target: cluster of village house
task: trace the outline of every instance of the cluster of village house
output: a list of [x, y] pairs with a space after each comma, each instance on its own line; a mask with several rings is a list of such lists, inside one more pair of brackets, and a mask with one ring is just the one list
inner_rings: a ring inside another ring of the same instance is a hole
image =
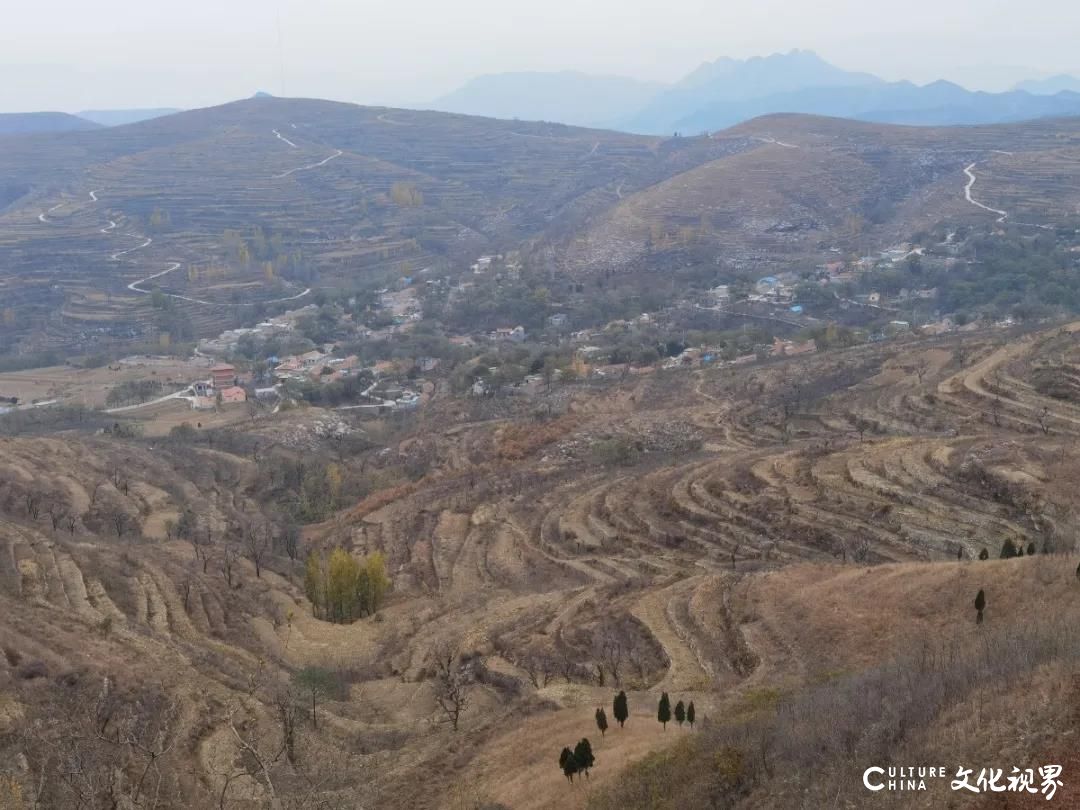
[[[274, 366], [273, 373], [276, 382], [309, 379], [326, 383], [336, 381], [356, 372], [360, 367], [359, 359], [354, 355], [344, 358], [333, 358], [328, 353], [314, 350], [304, 354], [285, 358]], [[210, 410], [220, 405], [239, 404], [247, 401], [247, 392], [241, 384], [253, 381], [250, 373], [239, 374], [234, 366], [227, 364], [218, 364], [210, 369], [210, 379], [193, 383], [192, 408], [199, 410]], [[276, 392], [274, 388], [256, 389], [256, 396], [265, 395]]]
[[[278, 384], [291, 380], [331, 383], [355, 374], [362, 368], [358, 356], [334, 358], [329, 351], [312, 350], [306, 353], [280, 359], [272, 358], [274, 383]], [[878, 256], [864, 257], [852, 263], [840, 261], [827, 262], [816, 267], [821, 284], [837, 284], [853, 280], [858, 272], [871, 270], [883, 264], [895, 264], [922, 253], [921, 249], [904, 244], [887, 249]], [[220, 404], [243, 403], [247, 396], [235, 369], [225, 364], [213, 367], [211, 381], [196, 384], [195, 408], [213, 408]], [[792, 315], [803, 315], [803, 307], [795, 301], [796, 274], [787, 273], [758, 279], [745, 301], [785, 307]], [[378, 290], [380, 308], [392, 315], [396, 325], [421, 318], [419, 302], [411, 285], [413, 278], [403, 278], [394, 290]], [[223, 334], [217, 339], [222, 345], [205, 347], [233, 350], [241, 334], [250, 333], [263, 337], [293, 331], [298, 317], [314, 307], [309, 306], [260, 324], [252, 329], [239, 329]], [[575, 353], [575, 372], [602, 376], [625, 372], [625, 365], [611, 365], [604, 362], [607, 350], [585, 344]], [[691, 346], [678, 356], [664, 360], [665, 367], [706, 365], [718, 359], [718, 351]], [[419, 397], [412, 391], [379, 390], [366, 393], [378, 406], [412, 407]], [[815, 341], [797, 342], [776, 338], [767, 351], [773, 356], [794, 356], [816, 351]], [[527, 339], [525, 329], [520, 326], [494, 329], [486, 336], [490, 341], [521, 343]], [[720, 309], [733, 302], [730, 285], [718, 285], [708, 292], [708, 301]], [[894, 300], [933, 299], [937, 293], [934, 289], [901, 290]], [[852, 302], [885, 309], [887, 302], [879, 292], [872, 292], [857, 296]], [[471, 268], [475, 275], [487, 274], [503, 256], [482, 256]], [[559, 330], [568, 324], [568, 315], [557, 312], [548, 318], [548, 325]], [[950, 331], [956, 326], [947, 320], [924, 326], [923, 331]], [[373, 369], [377, 378], [391, 370], [392, 363], [379, 363]], [[540, 375], [532, 375], [524, 381], [524, 387], [534, 387], [544, 382]], [[905, 321], [892, 321], [891, 331], [907, 331], [910, 327]], [[595, 333], [579, 332], [569, 336], [576, 341], [586, 341]], [[422, 361], [422, 371], [431, 371], [438, 360]], [[462, 336], [450, 340], [474, 346], [473, 338]], [[484, 381], [477, 381], [473, 393], [486, 393]], [[256, 396], [270, 395], [276, 388], [256, 389]], [[756, 354], [738, 358], [733, 362], [742, 362], [755, 358]], [[605, 327], [606, 332], [624, 322], [614, 322]], [[505, 270], [512, 275], [517, 266], [506, 265]], [[648, 322], [650, 316], [645, 314], [638, 320]], [[463, 282], [461, 288], [472, 286], [471, 282]]]
[[325, 383], [335, 382], [357, 373], [362, 367], [360, 360], [356, 355], [350, 355], [344, 358], [334, 358], [326, 351], [312, 350], [303, 354], [286, 357], [280, 361], [276, 358], [269, 358], [274, 365], [273, 374], [276, 382], [308, 380]]
[[209, 380], [196, 382], [193, 386], [194, 396], [191, 403], [193, 408], [199, 410], [210, 410], [215, 408], [219, 405], [238, 404], [246, 402], [247, 396], [245, 389], [238, 384], [241, 380], [234, 366], [226, 364], [220, 364], [210, 368], [211, 376]]
[[[253, 389], [257, 398], [278, 398], [278, 385], [288, 381], [309, 381], [329, 383], [354, 375], [363, 368], [357, 356], [353, 355], [343, 358], [336, 358], [325, 352], [314, 350], [303, 354], [284, 358], [273, 367], [275, 386]], [[248, 398], [247, 392], [240, 384], [252, 382], [252, 375], [248, 373], [239, 374], [233, 365], [219, 364], [210, 369], [210, 380], [199, 381], [193, 384], [192, 408], [199, 410], [211, 410], [220, 406], [244, 403]], [[383, 376], [398, 371], [397, 364], [390, 361], [377, 362], [371, 369], [375, 379], [362, 394], [367, 402], [354, 407], [378, 410], [406, 410], [418, 407], [422, 398], [418, 392], [404, 388]], [[435, 359], [423, 358], [419, 368], [431, 372], [439, 362]]]

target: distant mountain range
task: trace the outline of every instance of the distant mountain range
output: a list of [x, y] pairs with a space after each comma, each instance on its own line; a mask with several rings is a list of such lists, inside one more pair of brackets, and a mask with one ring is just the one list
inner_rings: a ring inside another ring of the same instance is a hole
[[1063, 91], [1080, 93], [1080, 78], [1064, 74], [1060, 74], [1049, 78], [1034, 80], [1028, 80], [1018, 83], [1013, 89], [1039, 95], [1052, 95]]
[[1056, 116], [1080, 115], [1080, 80], [1067, 76], [1024, 82], [1005, 94], [972, 91], [943, 80], [920, 86], [906, 81], [888, 82], [871, 74], [844, 70], [826, 62], [812, 51], [794, 50], [786, 53], [740, 60], [724, 58], [704, 64], [675, 84], [661, 85], [626, 78], [575, 73], [507, 73], [482, 76], [426, 106], [438, 110], [501, 118], [554, 121], [567, 124], [611, 128], [645, 134], [695, 133], [721, 129], [763, 114], [789, 112], [828, 115], [882, 123], [937, 125], [996, 123]]
[[432, 103], [432, 108], [439, 111], [508, 119], [543, 120], [582, 126], [610, 127], [632, 112], [643, 108], [665, 89], [666, 85], [656, 82], [645, 82], [622, 77], [598, 76], [572, 71], [550, 73], [536, 72], [505, 73], [481, 76]]
[[96, 110], [89, 110], [76, 113], [79, 117], [103, 126], [117, 126], [147, 120], [177, 113], [182, 110], [175, 108], [151, 108], [146, 109]]
[[0, 135], [21, 135], [81, 131], [128, 124], [169, 115], [181, 111], [173, 108], [159, 108], [157, 109], [101, 110], [84, 111], [75, 115], [59, 112], [0, 113]]

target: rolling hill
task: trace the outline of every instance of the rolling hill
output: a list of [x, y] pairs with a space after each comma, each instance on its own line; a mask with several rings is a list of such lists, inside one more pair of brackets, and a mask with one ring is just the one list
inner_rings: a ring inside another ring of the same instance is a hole
[[[831, 249], [854, 253], [893, 243], [945, 220], [989, 224], [989, 209], [1009, 209], [1017, 220], [1053, 225], [1076, 211], [1080, 126], [1075, 118], [979, 127], [902, 127], [799, 115], [768, 116], [704, 137], [659, 138], [575, 127], [294, 99], [258, 98], [126, 125], [89, 131], [8, 137], [0, 154], [0, 258], [6, 291], [23, 317], [3, 327], [10, 345], [27, 338], [40, 348], [77, 346], [152, 333], [151, 286], [157, 286], [184, 314], [185, 330], [201, 336], [231, 321], [240, 302], [251, 305], [298, 300], [320, 286], [348, 285], [351, 279], [407, 274], [435, 265], [465, 267], [483, 253], [515, 250], [571, 277], [630, 270], [652, 276], [689, 261], [753, 270], [819, 264]], [[238, 251], [236, 233], [260, 242], [258, 261]], [[966, 169], [973, 166], [979, 195], [975, 204], [965, 199]]]
[[578, 273], [609, 271], [614, 268], [674, 266], [688, 255], [746, 269], [798, 269], [827, 260], [827, 249], [860, 254], [879, 245], [903, 240], [942, 221], [989, 223], [987, 211], [965, 200], [965, 168], [974, 165], [982, 198], [1012, 210], [1019, 220], [1052, 225], [1073, 215], [1080, 198], [1061, 181], [1076, 176], [1080, 144], [1080, 119], [1070, 119], [981, 127], [902, 127], [798, 115], [764, 116], [707, 137], [730, 153], [615, 201], [607, 211], [593, 217], [574, 238], [562, 241], [566, 265]]
[[46, 133], [71, 132], [97, 129], [99, 124], [84, 118], [60, 112], [36, 112], [32, 113], [0, 113], [0, 136], [41, 134]]
[[[183, 306], [221, 315], [242, 289], [257, 302], [299, 295], [317, 275], [333, 278], [410, 267], [417, 270], [438, 259], [473, 260], [482, 251], [514, 247], [558, 224], [566, 230], [614, 198], [618, 189], [641, 188], [722, 154], [710, 142], [679, 142], [557, 125], [501, 121], [440, 113], [368, 108], [329, 102], [260, 98], [67, 137], [51, 135], [9, 139], [0, 157], [0, 169], [11, 182], [0, 217], [0, 252], [14, 286], [57, 314], [56, 339], [81, 325], [121, 319], [136, 328], [149, 302], [129, 285], [156, 274], [164, 290]], [[250, 232], [255, 228], [278, 239], [282, 272], [269, 284], [263, 266], [233, 267], [225, 281], [189, 269], [231, 266], [222, 238], [226, 230]], [[303, 274], [287, 264], [303, 253]], [[57, 260], [67, 269], [55, 287]]]

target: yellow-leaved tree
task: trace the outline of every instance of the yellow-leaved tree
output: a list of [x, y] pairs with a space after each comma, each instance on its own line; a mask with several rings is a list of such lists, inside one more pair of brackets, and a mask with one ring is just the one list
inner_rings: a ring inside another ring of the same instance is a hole
[[361, 559], [340, 547], [333, 550], [328, 557], [323, 553], [313, 551], [308, 556], [305, 573], [305, 590], [316, 616], [335, 623], [348, 623], [376, 612], [382, 603], [391, 583], [386, 571], [385, 556], [380, 552], [374, 552]]

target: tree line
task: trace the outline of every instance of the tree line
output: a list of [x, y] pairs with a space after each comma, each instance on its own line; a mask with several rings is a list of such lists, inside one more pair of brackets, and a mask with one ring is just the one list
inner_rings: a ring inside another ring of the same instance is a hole
[[[588, 738], [582, 738], [574, 748], [564, 747], [559, 755], [559, 766], [567, 780], [572, 784], [574, 775], [584, 773], [588, 778], [588, 772], [595, 764], [595, 758]], [[686, 723], [693, 727], [696, 720], [696, 709], [693, 701], [686, 703], [682, 700], [677, 701], [673, 710], [668, 692], [662, 692], [657, 709], [657, 719], [666, 731], [666, 724], [673, 719], [681, 726]], [[613, 699], [612, 714], [620, 728], [624, 728], [630, 714], [626, 691], [620, 691]], [[609, 726], [607, 715], [603, 707], [597, 707], [594, 716], [596, 726], [604, 739]]]

